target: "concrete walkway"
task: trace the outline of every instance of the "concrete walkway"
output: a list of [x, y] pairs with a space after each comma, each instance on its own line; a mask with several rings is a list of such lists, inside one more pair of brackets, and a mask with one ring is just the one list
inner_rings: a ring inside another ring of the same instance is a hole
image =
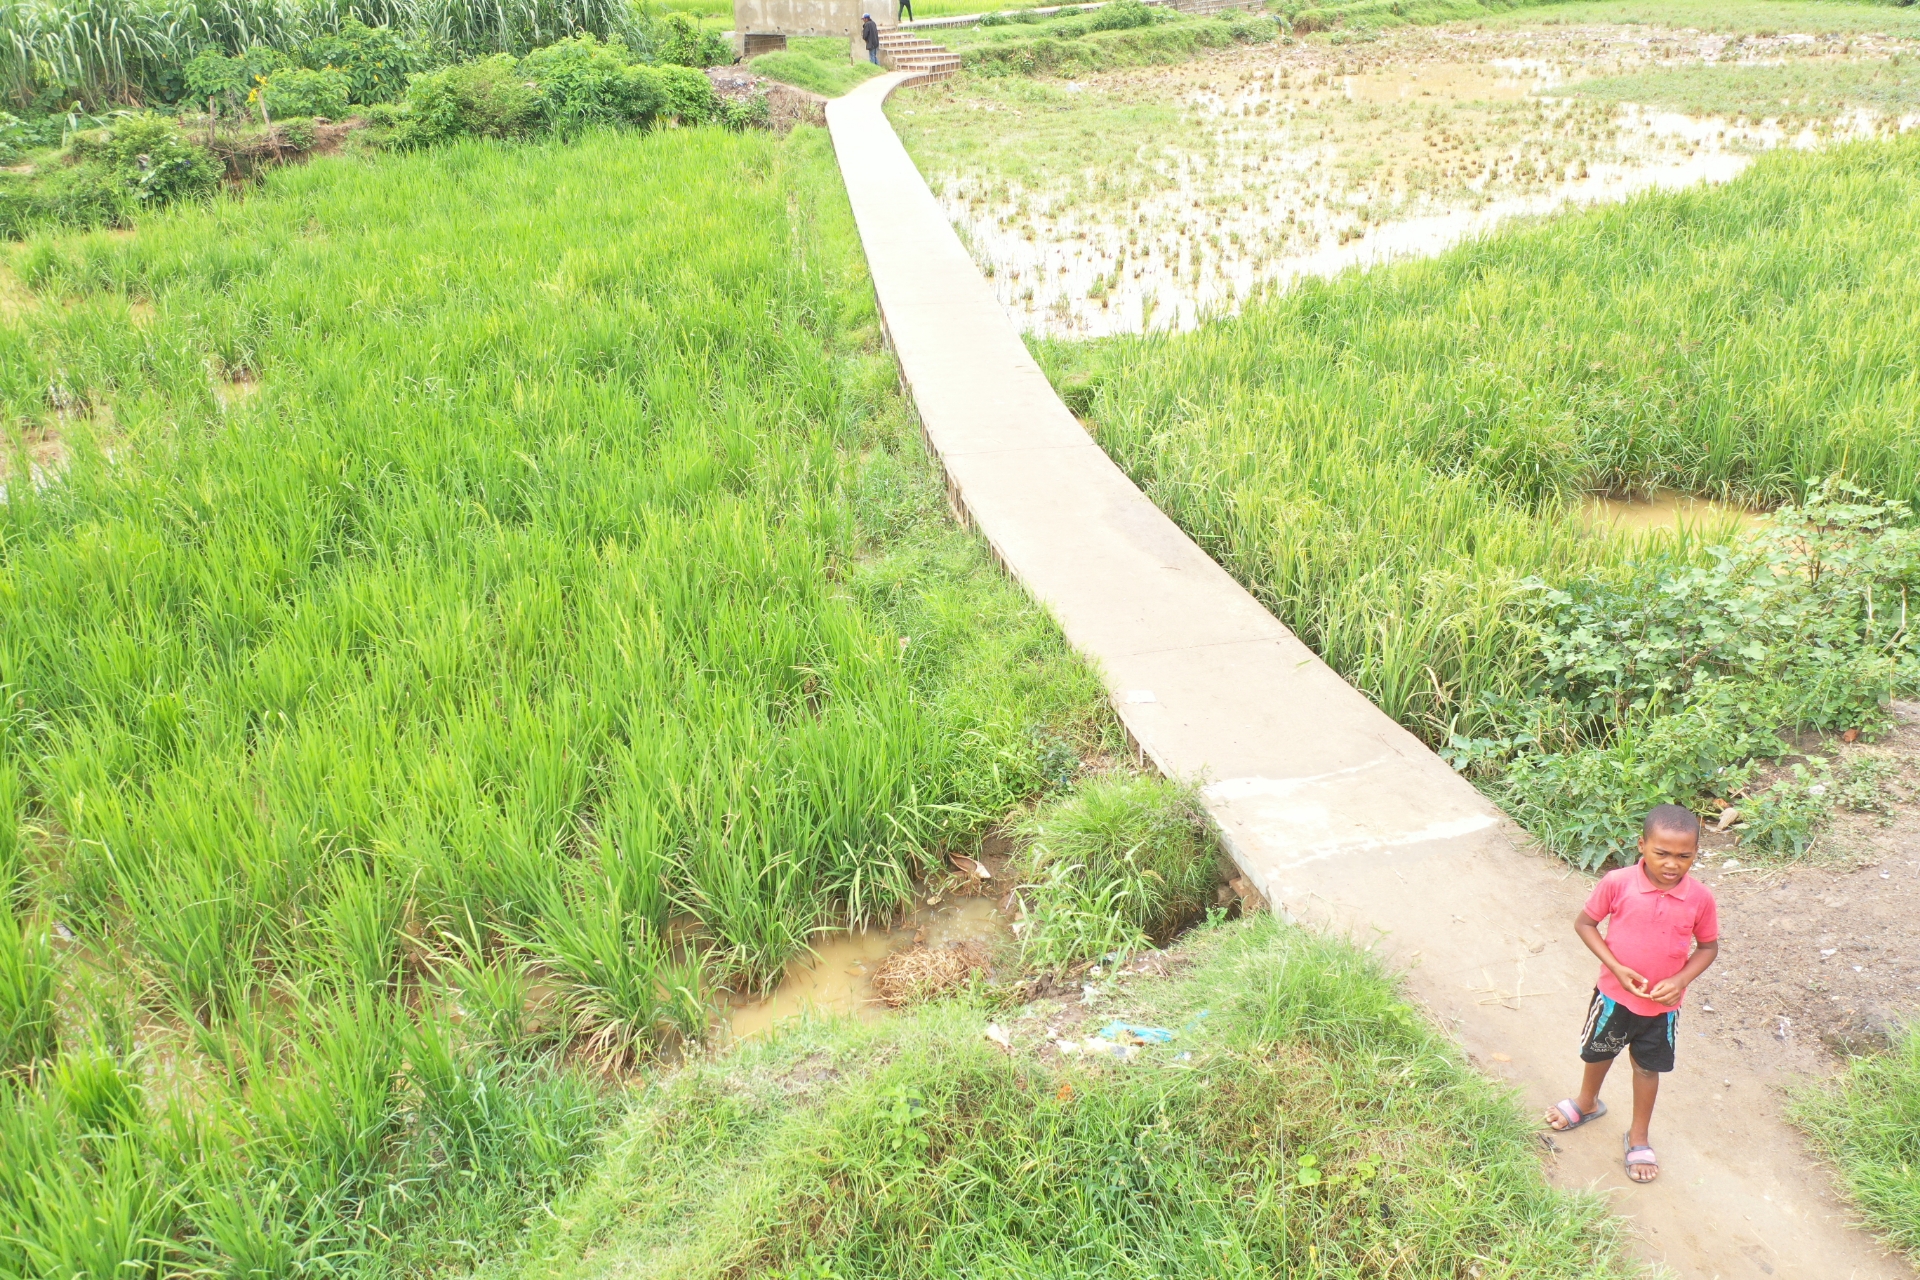
[[[888, 333], [929, 441], [945, 466], [954, 503], [987, 539], [1008, 571], [1052, 613], [1073, 645], [1103, 669], [1117, 711], [1144, 754], [1165, 774], [1206, 779], [1207, 804], [1235, 860], [1281, 913], [1349, 932], [1403, 969], [1410, 994], [1455, 1034], [1480, 1069], [1512, 1084], [1530, 1110], [1569, 1094], [1579, 1079], [1576, 1040], [1597, 966], [1571, 931], [1589, 882], [1519, 845], [1524, 837], [1476, 790], [1319, 660], [1137, 490], [1058, 400], [883, 116], [882, 102], [906, 77], [876, 77], [826, 110]], [[1628, 1098], [1624, 1068], [1607, 1089], [1615, 1114], [1559, 1141], [1550, 1171], [1560, 1185], [1600, 1187], [1636, 1228], [1644, 1255], [1687, 1277], [1896, 1278], [1914, 1274], [1855, 1229], [1780, 1113], [1780, 1096], [1760, 1045], [1742, 1052], [1712, 1030], [1712, 1016], [1691, 1008], [1683, 1015], [1680, 1069], [1666, 1080], [1652, 1135], [1664, 1169], [1655, 1187], [1629, 1185], [1619, 1167]], [[1722, 962], [1739, 957], [1739, 940], [1728, 938]]]

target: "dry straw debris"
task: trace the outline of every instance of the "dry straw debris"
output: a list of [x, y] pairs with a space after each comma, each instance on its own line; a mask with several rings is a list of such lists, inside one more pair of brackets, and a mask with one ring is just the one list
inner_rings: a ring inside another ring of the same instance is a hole
[[916, 945], [893, 954], [875, 971], [871, 981], [874, 994], [889, 1007], [896, 1008], [933, 999], [953, 991], [966, 984], [974, 974], [989, 969], [989, 954], [984, 944], [972, 939], [936, 947]]

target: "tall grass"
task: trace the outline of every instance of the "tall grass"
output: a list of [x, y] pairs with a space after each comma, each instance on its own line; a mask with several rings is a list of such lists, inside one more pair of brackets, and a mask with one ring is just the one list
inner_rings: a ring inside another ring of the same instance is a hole
[[1850, 1194], [1891, 1244], [1920, 1258], [1920, 1032], [1908, 1029], [1887, 1052], [1853, 1059], [1838, 1080], [1813, 1087], [1796, 1100], [1796, 1117], [1828, 1156], [1838, 1164]]
[[1544, 668], [1521, 628], [1527, 579], [1638, 578], [1674, 561], [1586, 531], [1569, 510], [1584, 494], [1671, 488], [1770, 507], [1798, 494], [1807, 479], [1838, 473], [1899, 499], [1920, 498], [1920, 138], [1768, 157], [1730, 186], [1654, 196], [1497, 235], [1428, 261], [1306, 284], [1189, 335], [1113, 339], [1090, 349], [1057, 344], [1042, 348], [1059, 384], [1095, 422], [1099, 439], [1162, 506], [1350, 680], [1402, 722], [1439, 743], [1486, 725], [1489, 709], [1536, 689]]
[[923, 869], [1047, 784], [1055, 757], [1100, 731], [1098, 685], [971, 540], [953, 527], [879, 349], [872, 304], [826, 140], [685, 130], [522, 147], [466, 142], [426, 154], [276, 172], [252, 198], [154, 216], [132, 237], [41, 238], [8, 260], [33, 302], [0, 318], [0, 406], [12, 445], [61, 439], [66, 469], [42, 488], [13, 473], [0, 508], [0, 781], [16, 926], [0, 935], [0, 998], [10, 1016], [0, 1137], [0, 1272], [15, 1275], [375, 1273], [450, 1265], [455, 1239], [483, 1249], [576, 1172], [607, 1105], [584, 1060], [616, 1068], [703, 1027], [713, 983], [764, 986], [822, 925], [889, 914]]

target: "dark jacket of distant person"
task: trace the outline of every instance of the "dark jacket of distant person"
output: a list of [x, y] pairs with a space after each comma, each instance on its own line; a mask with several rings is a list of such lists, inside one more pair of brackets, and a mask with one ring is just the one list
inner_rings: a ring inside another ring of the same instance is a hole
[[877, 52], [880, 42], [879, 29], [872, 16], [868, 14], [863, 16], [861, 29], [863, 42], [868, 50], [870, 61], [878, 63]]

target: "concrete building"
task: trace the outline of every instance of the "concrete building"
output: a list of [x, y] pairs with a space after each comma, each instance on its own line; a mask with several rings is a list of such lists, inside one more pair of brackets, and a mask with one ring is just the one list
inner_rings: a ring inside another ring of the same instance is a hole
[[784, 47], [787, 37], [837, 37], [849, 40], [849, 57], [855, 56], [863, 14], [870, 13], [883, 30], [895, 26], [896, 0], [734, 0], [736, 42], [746, 57]]

